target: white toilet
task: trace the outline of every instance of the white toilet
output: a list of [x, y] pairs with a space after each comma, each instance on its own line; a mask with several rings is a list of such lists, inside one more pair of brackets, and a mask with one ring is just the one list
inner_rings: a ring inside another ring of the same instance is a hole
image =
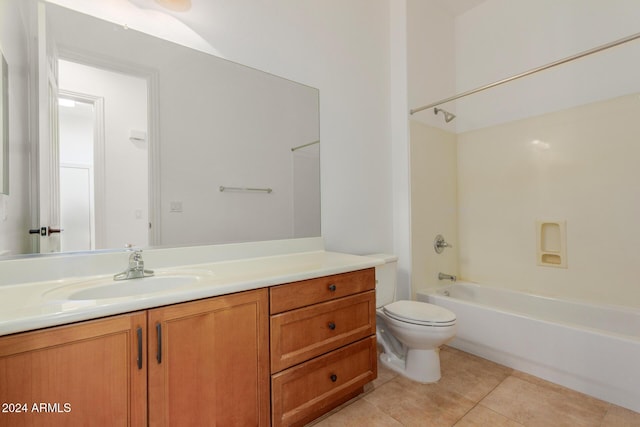
[[384, 350], [379, 359], [383, 365], [417, 382], [430, 383], [438, 381], [441, 376], [440, 368], [439, 347], [454, 338], [456, 330], [456, 317], [454, 313], [442, 307], [424, 302], [403, 300], [395, 301], [397, 277], [397, 257], [392, 255], [376, 254], [367, 256], [384, 259], [385, 264], [376, 268], [376, 330], [377, 340]]

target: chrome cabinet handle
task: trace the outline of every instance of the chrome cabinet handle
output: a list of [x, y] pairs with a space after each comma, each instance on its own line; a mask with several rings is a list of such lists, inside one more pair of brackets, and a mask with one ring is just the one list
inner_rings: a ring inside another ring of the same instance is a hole
[[139, 370], [141, 370], [143, 365], [143, 361], [142, 332], [142, 328], [138, 327], [136, 331], [137, 337], [137, 366]]
[[161, 323], [156, 324], [157, 340], [157, 352], [156, 356], [157, 362], [159, 365], [162, 361], [162, 328]]

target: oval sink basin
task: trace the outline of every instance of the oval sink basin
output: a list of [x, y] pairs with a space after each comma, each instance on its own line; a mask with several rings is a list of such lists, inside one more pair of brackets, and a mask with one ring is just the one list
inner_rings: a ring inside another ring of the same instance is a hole
[[67, 299], [76, 300], [88, 300], [125, 297], [144, 294], [160, 292], [180, 287], [194, 282], [198, 280], [197, 276], [186, 276], [154, 276], [143, 278], [118, 281], [112, 281], [106, 284], [79, 290], [70, 294]]
[[115, 298], [123, 298], [140, 295], [163, 293], [171, 290], [206, 282], [216, 276], [210, 270], [188, 269], [187, 270], [157, 271], [155, 276], [118, 281], [114, 280], [112, 275], [82, 279], [75, 278], [62, 281], [58, 287], [45, 291], [42, 295], [45, 299], [64, 300], [95, 300]]

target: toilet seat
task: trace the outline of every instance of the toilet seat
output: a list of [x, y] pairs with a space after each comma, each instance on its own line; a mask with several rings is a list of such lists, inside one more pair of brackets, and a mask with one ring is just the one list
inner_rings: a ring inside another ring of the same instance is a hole
[[388, 316], [399, 321], [419, 325], [435, 327], [441, 327], [454, 325], [456, 321], [456, 317], [454, 313], [447, 309], [433, 304], [416, 301], [402, 300], [394, 302], [383, 307], [383, 312]]

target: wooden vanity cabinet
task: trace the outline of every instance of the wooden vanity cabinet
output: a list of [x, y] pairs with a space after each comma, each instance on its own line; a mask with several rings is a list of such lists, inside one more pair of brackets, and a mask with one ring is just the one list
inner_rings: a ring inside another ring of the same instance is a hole
[[[268, 314], [268, 289], [258, 289], [75, 324], [0, 337], [0, 404], [7, 404], [7, 413], [0, 412], [0, 426], [215, 426], [268, 426], [270, 421]], [[50, 413], [35, 413], [31, 405], [43, 403]], [[26, 404], [29, 412], [15, 413], [17, 404]]]
[[372, 268], [276, 286], [270, 288], [271, 366], [271, 384], [272, 426], [292, 426], [301, 425], [314, 419], [362, 392], [363, 386], [377, 377], [377, 356], [375, 334], [375, 270]]
[[269, 426], [269, 370], [268, 313], [267, 288], [245, 292], [148, 310], [149, 337], [148, 341], [149, 367], [149, 425], [157, 426]]
[[88, 426], [92, 425], [127, 426], [147, 426], [147, 386], [146, 345], [142, 344], [146, 337], [146, 312], [137, 312], [98, 320], [0, 337], [0, 426]]
[[314, 419], [363, 391], [363, 386], [377, 377], [377, 360], [375, 337], [375, 272], [371, 268], [363, 270], [183, 303], [62, 326], [0, 337], [0, 426], [60, 426], [83, 425], [136, 426], [263, 426], [300, 425]]

